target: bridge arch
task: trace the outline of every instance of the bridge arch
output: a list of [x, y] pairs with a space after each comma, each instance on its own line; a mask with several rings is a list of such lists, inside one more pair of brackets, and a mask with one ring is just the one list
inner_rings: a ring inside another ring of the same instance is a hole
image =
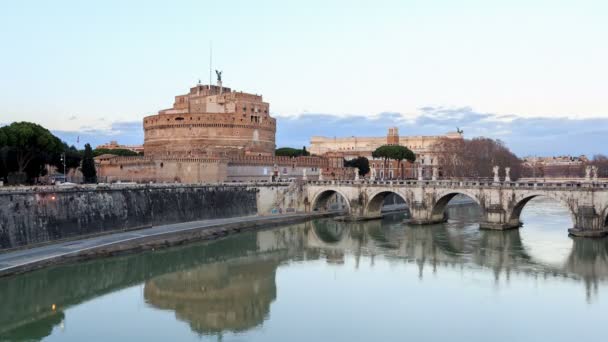
[[482, 216], [484, 216], [484, 209], [478, 197], [474, 193], [461, 189], [457, 190], [444, 192], [438, 195], [436, 200], [431, 211], [431, 222], [443, 222], [447, 220], [446, 208], [448, 204], [452, 199], [458, 195], [463, 195], [469, 198], [475, 202], [478, 206], [482, 212]]
[[337, 199], [339, 204], [344, 204], [344, 208], [349, 212], [351, 211], [349, 198], [341, 191], [337, 189], [333, 188], [325, 189], [318, 192], [313, 198], [311, 202], [311, 211], [326, 211], [331, 210], [330, 203], [333, 199]]
[[514, 227], [521, 226], [522, 222], [520, 220], [521, 213], [528, 202], [535, 198], [541, 197], [548, 198], [557, 202], [561, 204], [561, 206], [567, 210], [570, 216], [573, 227], [576, 225], [576, 219], [574, 209], [570, 206], [568, 202], [557, 196], [555, 196], [550, 192], [539, 193], [537, 192], [533, 192], [524, 195], [516, 199], [515, 204], [508, 217], [508, 224]]
[[407, 201], [404, 196], [398, 192], [389, 190], [379, 190], [374, 193], [368, 197], [369, 199], [365, 207], [365, 213], [369, 215], [380, 215], [383, 204], [386, 198], [391, 195], [395, 195], [401, 198], [407, 205]]

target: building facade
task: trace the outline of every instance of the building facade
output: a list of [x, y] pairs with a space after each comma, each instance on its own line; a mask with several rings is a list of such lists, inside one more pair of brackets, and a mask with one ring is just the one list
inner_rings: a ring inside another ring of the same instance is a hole
[[138, 153], [143, 153], [144, 149], [143, 145], [122, 145], [117, 143], [119, 142], [115, 141], [111, 141], [108, 143], [96, 146], [96, 149], [104, 149], [111, 150], [120, 149], [129, 150]]
[[529, 156], [523, 158], [522, 163], [524, 177], [533, 178], [570, 178], [583, 177], [585, 173], [585, 168], [590, 162], [588, 158], [584, 155], [578, 156], [559, 156], [547, 157]]
[[[422, 172], [424, 177], [431, 177], [433, 167], [440, 167], [438, 162], [441, 151], [440, 142], [445, 139], [463, 139], [462, 133], [452, 132], [438, 136], [400, 136], [397, 127], [390, 127], [386, 136], [382, 137], [341, 137], [335, 138], [315, 136], [311, 138], [309, 151], [314, 155], [323, 156], [334, 156], [339, 155], [344, 159], [349, 160], [362, 156], [368, 158], [370, 165], [370, 173], [367, 177], [373, 177], [377, 179], [389, 179], [412, 178], [418, 177], [418, 172]], [[385, 145], [402, 145], [413, 151], [416, 155], [416, 163], [405, 162], [399, 163], [393, 160], [374, 159], [371, 154], [379, 147]]]

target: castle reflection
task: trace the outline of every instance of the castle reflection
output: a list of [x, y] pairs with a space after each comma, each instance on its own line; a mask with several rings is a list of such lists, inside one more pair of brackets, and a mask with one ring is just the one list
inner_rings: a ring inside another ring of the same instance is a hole
[[270, 304], [276, 297], [275, 273], [279, 262], [274, 258], [268, 259], [240, 259], [196, 267], [187, 271], [183, 271], [164, 275], [153, 278], [145, 283], [144, 294], [146, 302], [156, 308], [175, 311], [176, 317], [189, 323], [192, 329], [198, 333], [204, 334], [219, 333], [225, 331], [240, 332], [259, 325], [270, 312]]
[[136, 255], [125, 256], [51, 268], [0, 280], [0, 293], [3, 299], [0, 308], [0, 340], [41, 340], [69, 318], [65, 313], [66, 308], [80, 305], [88, 300], [139, 284], [144, 284], [143, 296], [149, 307], [174, 312], [177, 319], [187, 322], [192, 330], [199, 334], [218, 334], [244, 331], [260, 326], [271, 313], [271, 305], [277, 298], [277, 271], [281, 265], [294, 261], [322, 260], [335, 265], [352, 265], [347, 260], [352, 257], [356, 268], [363, 262], [372, 264], [379, 258], [417, 264], [420, 279], [428, 272], [439, 274], [444, 267], [491, 272], [496, 282], [507, 281], [513, 274], [538, 278], [560, 277], [582, 282], [590, 301], [598, 290], [598, 284], [608, 278], [608, 240], [572, 239], [572, 248], [566, 259], [551, 263], [536, 259], [529, 251], [534, 247], [524, 243], [519, 230], [505, 231], [480, 231], [474, 223], [467, 222], [466, 218], [474, 214], [470, 208], [458, 208], [450, 217], [457, 218], [460, 212], [465, 219], [440, 225], [421, 227], [404, 226], [400, 215], [392, 215], [378, 221], [344, 223], [325, 219], [275, 229], [244, 233], [220, 240]]

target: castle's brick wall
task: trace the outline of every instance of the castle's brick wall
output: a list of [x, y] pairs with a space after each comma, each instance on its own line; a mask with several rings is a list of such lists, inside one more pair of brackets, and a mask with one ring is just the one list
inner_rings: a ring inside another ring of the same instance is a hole
[[327, 158], [313, 156], [297, 157], [286, 157], [242, 155], [227, 158], [211, 157], [204, 158], [188, 157], [168, 157], [164, 158], [144, 156], [126, 157], [106, 156], [98, 159], [97, 169], [99, 181], [111, 183], [116, 181], [144, 183], [152, 182], [187, 183], [213, 183], [227, 181], [268, 181], [272, 175], [281, 178], [302, 178], [306, 169], [306, 175], [312, 179], [317, 179], [321, 169], [329, 167], [329, 162]]
[[227, 177], [227, 163], [225, 159], [215, 158], [174, 158], [154, 159], [150, 157], [116, 157], [108, 160], [100, 162], [98, 166], [98, 177], [99, 181], [104, 182], [128, 181], [142, 183], [152, 182], [205, 183], [214, 183], [224, 181]]

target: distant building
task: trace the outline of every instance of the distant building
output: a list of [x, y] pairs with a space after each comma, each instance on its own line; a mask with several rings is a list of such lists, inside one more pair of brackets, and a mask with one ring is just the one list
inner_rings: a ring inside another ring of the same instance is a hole
[[129, 150], [138, 153], [143, 153], [145, 148], [141, 145], [121, 145], [116, 141], [109, 141], [111, 142], [105, 144], [99, 145], [95, 148], [98, 149], [109, 149], [107, 150], [122, 149]]
[[[462, 133], [452, 132], [438, 136], [400, 136], [397, 127], [390, 127], [385, 137], [325, 137], [315, 136], [311, 138], [309, 151], [314, 155], [335, 157], [339, 155], [344, 159], [349, 160], [361, 156], [368, 158], [370, 163], [370, 172], [377, 179], [417, 178], [418, 166], [422, 166], [424, 177], [431, 177], [432, 166], [437, 166], [440, 152], [438, 143], [445, 139], [463, 139]], [[417, 155], [415, 164], [404, 162], [400, 165], [395, 161], [386, 161], [372, 157], [372, 153], [379, 147], [385, 145], [401, 145], [407, 147]]]
[[584, 170], [586, 165], [589, 164], [589, 160], [585, 155], [575, 156], [567, 156], [538, 157], [534, 156], [523, 157], [522, 163], [524, 177], [540, 178], [576, 178], [584, 176]]

